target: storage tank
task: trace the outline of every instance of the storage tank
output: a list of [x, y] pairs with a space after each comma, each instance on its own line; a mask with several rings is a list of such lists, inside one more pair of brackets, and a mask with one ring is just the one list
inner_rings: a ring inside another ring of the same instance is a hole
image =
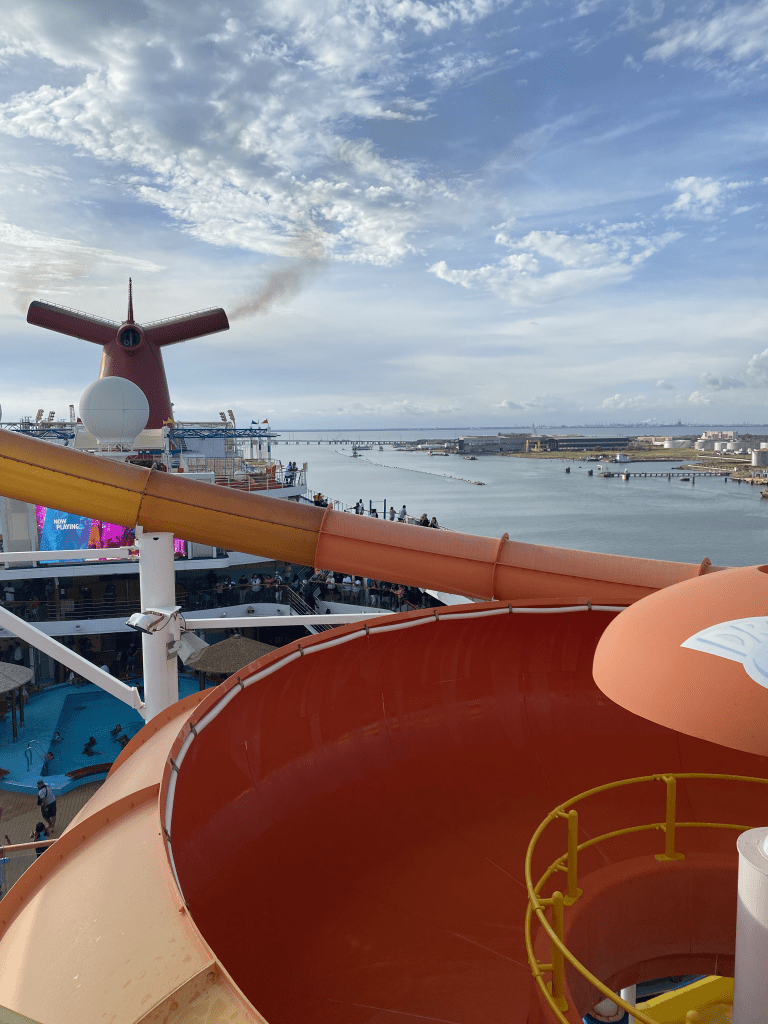
[[751, 463], [753, 467], [768, 467], [768, 449], [762, 449], [760, 450], [752, 450], [752, 459]]
[[714, 450], [719, 452], [725, 450], [727, 443], [718, 441], [714, 443]]
[[737, 451], [739, 447], [739, 442], [730, 441], [726, 443], [726, 451]]

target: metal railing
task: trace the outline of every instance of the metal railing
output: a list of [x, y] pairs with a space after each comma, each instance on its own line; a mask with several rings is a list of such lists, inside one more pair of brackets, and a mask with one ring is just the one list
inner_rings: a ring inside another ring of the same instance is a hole
[[[566, 908], [576, 903], [583, 892], [578, 887], [578, 853], [613, 838], [641, 832], [660, 831], [664, 833], [664, 851], [655, 855], [655, 859], [662, 862], [685, 859], [685, 854], [675, 851], [675, 837], [677, 828], [714, 828], [743, 832], [756, 826], [727, 823], [697, 822], [681, 822], [676, 820], [676, 784], [678, 779], [698, 779], [730, 781], [768, 786], [768, 779], [754, 777], [706, 773], [669, 773], [627, 779], [594, 788], [576, 796], [556, 807], [538, 827], [527, 849], [525, 861], [525, 879], [528, 897], [524, 931], [527, 954], [535, 982], [560, 1024], [569, 1024], [565, 1014], [569, 1008], [565, 993], [565, 960], [594, 987], [641, 1024], [657, 1024], [636, 1006], [628, 1003], [591, 973], [566, 947], [563, 940]], [[665, 821], [622, 828], [590, 839], [582, 843], [578, 843], [578, 813], [572, 805], [603, 792], [626, 786], [657, 781], [665, 783]], [[532, 881], [532, 859], [536, 844], [546, 828], [556, 819], [565, 819], [568, 823], [567, 852], [552, 862], [535, 885]], [[533, 913], [551, 941], [551, 960], [547, 963], [540, 962], [534, 953], [531, 931]], [[546, 899], [539, 895], [546, 882], [558, 871], [567, 875], [566, 893], [556, 890]], [[550, 907], [552, 923], [546, 917]], [[551, 976], [549, 982], [543, 977], [547, 974]]]
[[0, 847], [0, 900], [4, 897], [12, 886], [18, 881], [27, 869], [37, 858], [37, 849], [53, 846], [57, 840], [47, 838], [42, 840], [11, 844], [9, 837], [5, 835], [6, 844]]
[[154, 328], [166, 324], [178, 321], [184, 321], [190, 318], [202, 315], [206, 313], [211, 313], [218, 312], [219, 307], [211, 307], [198, 310], [172, 317], [168, 317], [138, 325], [145, 329]]
[[258, 460], [249, 460], [237, 455], [214, 458], [184, 454], [184, 461], [189, 472], [207, 472], [214, 473], [216, 484], [238, 490], [256, 491], [298, 486], [306, 486], [306, 466], [299, 467], [295, 470], [290, 470], [279, 462], [258, 464]]
[[[316, 613], [314, 611], [304, 599], [289, 587], [285, 587], [283, 592], [286, 602], [293, 611], [300, 615], [311, 615]], [[311, 632], [315, 633], [327, 631], [335, 627], [330, 625], [320, 624], [315, 624], [305, 627]]]

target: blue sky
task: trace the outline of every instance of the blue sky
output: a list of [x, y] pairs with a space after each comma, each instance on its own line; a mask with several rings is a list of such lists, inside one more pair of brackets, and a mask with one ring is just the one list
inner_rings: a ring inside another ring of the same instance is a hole
[[437, 0], [237, 0], [221, 5], [170, 0], [28, 0], [5, 13], [0, 30], [0, 333], [4, 371], [0, 399], [5, 419], [68, 406], [98, 374], [98, 351], [25, 324], [27, 302], [37, 297], [119, 320], [124, 314], [127, 276], [134, 277], [136, 318], [141, 322], [218, 304], [233, 311], [291, 273], [302, 287], [233, 322], [231, 332], [165, 350], [176, 416], [216, 418], [220, 408], [287, 427], [382, 426], [672, 421], [720, 422], [768, 419], [768, 298], [765, 285], [768, 3], [674, 3], [661, 0]]

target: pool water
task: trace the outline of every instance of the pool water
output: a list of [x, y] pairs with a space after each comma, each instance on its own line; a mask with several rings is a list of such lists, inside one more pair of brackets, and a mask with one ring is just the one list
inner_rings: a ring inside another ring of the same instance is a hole
[[[79, 686], [62, 685], [31, 694], [25, 708], [25, 724], [18, 727], [18, 740], [13, 743], [10, 713], [0, 725], [0, 767], [8, 772], [0, 781], [0, 790], [35, 793], [37, 778], [46, 777], [56, 794], [61, 794], [82, 784], [104, 778], [107, 771], [75, 779], [66, 776], [67, 772], [89, 765], [112, 765], [122, 748], [110, 731], [120, 722], [121, 732], [132, 738], [145, 723], [138, 712], [93, 684], [87, 683]], [[198, 690], [197, 676], [179, 674], [179, 698]], [[96, 740], [94, 756], [90, 757], [83, 753], [84, 744], [92, 735]], [[49, 762], [47, 775], [43, 775], [43, 757], [49, 750], [55, 757]], [[139, 678], [128, 680], [128, 684], [142, 686], [143, 681]], [[62, 736], [61, 742], [52, 740], [57, 731]]]
[[[84, 692], [85, 687], [79, 687], [80, 692], [66, 696], [54, 730], [62, 736], [62, 741], [52, 741], [50, 748], [55, 757], [50, 766], [51, 773], [60, 773], [59, 761], [65, 764], [67, 772], [90, 764], [112, 763], [122, 749], [116, 738], [109, 734], [116, 724], [121, 724], [120, 735], [124, 733], [131, 739], [142, 726], [144, 721], [138, 713], [104, 691]], [[94, 755], [90, 757], [83, 752], [84, 745], [91, 735], [95, 738]]]

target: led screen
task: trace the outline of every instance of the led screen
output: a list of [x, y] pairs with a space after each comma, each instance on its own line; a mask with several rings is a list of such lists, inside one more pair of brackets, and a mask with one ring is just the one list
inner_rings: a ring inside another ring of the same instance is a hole
[[[79, 516], [42, 506], [36, 506], [36, 516], [40, 550], [65, 550], [69, 551], [87, 548], [97, 549], [129, 546], [134, 543], [135, 535], [133, 529], [95, 519]], [[177, 555], [185, 555], [185, 540], [174, 539], [174, 550]]]

